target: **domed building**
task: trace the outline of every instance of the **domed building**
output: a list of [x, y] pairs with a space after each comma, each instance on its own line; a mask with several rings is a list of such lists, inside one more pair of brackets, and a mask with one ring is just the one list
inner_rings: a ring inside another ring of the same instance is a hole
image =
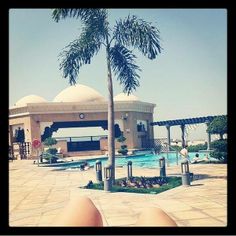
[[102, 102], [106, 101], [104, 97], [98, 92], [94, 89], [90, 87], [81, 84], [77, 84], [69, 87], [60, 92], [54, 99], [53, 102], [77, 102], [81, 103], [94, 102]]
[[127, 101], [139, 101], [138, 97], [135, 97], [137, 96], [131, 94], [129, 95], [128, 95], [124, 93], [121, 93], [119, 94], [114, 97], [114, 101], [124, 101], [122, 102]]
[[20, 99], [16, 102], [14, 106], [17, 107], [23, 107], [27, 105], [27, 104], [34, 103], [42, 103], [47, 102], [46, 99], [43, 98], [43, 97], [36, 95], [30, 95], [26, 96]]
[[[14, 134], [18, 128], [24, 129], [25, 141], [31, 146], [33, 140], [37, 139], [42, 142], [48, 137], [52, 136], [53, 133], [62, 128], [89, 127], [102, 127], [105, 131], [107, 128], [107, 112], [108, 106], [106, 98], [93, 88], [81, 84], [77, 84], [66, 88], [59, 93], [51, 102], [37, 95], [29, 95], [22, 98], [17, 101], [14, 106], [9, 109], [9, 144], [13, 147], [14, 139]], [[153, 139], [153, 126], [149, 126], [153, 119], [153, 115], [155, 104], [144, 102], [134, 95], [128, 95], [121, 93], [114, 97], [115, 121], [115, 136], [118, 137], [122, 133], [126, 139], [125, 143], [129, 150], [145, 148], [148, 140]], [[72, 156], [74, 155], [99, 154], [105, 154], [107, 151], [107, 139], [102, 137], [98, 140], [91, 137], [90, 141], [67, 140], [58, 140], [57, 146], [59, 146], [63, 149], [65, 154]], [[120, 143], [116, 142], [116, 148], [120, 148]], [[33, 150], [30, 148], [30, 156]]]

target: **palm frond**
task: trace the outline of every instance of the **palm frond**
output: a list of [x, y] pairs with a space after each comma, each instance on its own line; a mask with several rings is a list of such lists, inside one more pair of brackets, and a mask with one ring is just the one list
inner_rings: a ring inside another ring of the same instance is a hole
[[147, 22], [141, 19], [139, 19], [135, 16], [128, 16], [126, 19], [117, 21], [115, 27], [113, 36], [118, 44], [122, 44], [126, 46], [127, 47], [132, 47], [136, 48], [142, 52], [144, 56], [146, 56], [150, 59], [155, 59], [158, 54], [161, 53], [160, 38], [159, 34], [159, 30], [150, 23]]
[[57, 22], [62, 19], [64, 19], [68, 17], [77, 18], [75, 19], [80, 18], [82, 22], [86, 27], [92, 29], [97, 32], [101, 36], [105, 39], [105, 34], [108, 33], [108, 29], [106, 23], [107, 14], [107, 10], [105, 9], [82, 8], [68, 8], [66, 9], [62, 8], [58, 8], [53, 10], [52, 14], [52, 18]]
[[69, 78], [69, 83], [71, 84], [75, 84], [79, 73], [79, 71], [82, 65], [91, 63], [91, 59], [99, 50], [101, 46], [101, 41], [97, 40], [97, 39], [94, 35], [94, 31], [84, 29], [79, 40], [75, 40], [69, 44], [66, 48], [59, 56], [61, 59], [60, 68], [63, 72], [63, 77], [65, 78]]
[[138, 82], [139, 75], [135, 71], [140, 70], [138, 66], [135, 63], [135, 55], [129, 50], [122, 45], [121, 44], [117, 44], [115, 45], [110, 50], [110, 61], [112, 68], [120, 83], [124, 88], [123, 90], [124, 92], [129, 94], [139, 86], [139, 80]]
[[106, 20], [107, 15], [107, 11], [106, 9], [90, 8], [57, 8], [52, 10], [52, 18], [57, 22], [62, 19], [64, 19], [68, 17], [76, 18], [76, 19], [80, 18], [84, 24], [89, 23], [90, 23], [93, 21], [99, 21], [97, 20], [104, 21], [105, 18]]
[[79, 9], [73, 8], [69, 9], [54, 9], [52, 14], [54, 20], [58, 22], [59, 20], [64, 19], [68, 17], [80, 18], [83, 24], [82, 31], [80, 38], [74, 41], [67, 46], [63, 52], [59, 55], [61, 59], [60, 68], [63, 72], [63, 77], [69, 78], [70, 84], [75, 84], [81, 66], [85, 64], [90, 64], [92, 57], [97, 53], [101, 46], [101, 45], [105, 38], [107, 31], [106, 20], [107, 14], [106, 10], [102, 9], [91, 9], [87, 8]]

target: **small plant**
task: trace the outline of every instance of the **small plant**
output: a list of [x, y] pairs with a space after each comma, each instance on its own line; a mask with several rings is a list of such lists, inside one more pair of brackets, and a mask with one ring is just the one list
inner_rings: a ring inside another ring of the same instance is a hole
[[43, 143], [44, 145], [48, 147], [48, 149], [44, 155], [44, 158], [50, 162], [51, 163], [56, 163], [58, 158], [56, 155], [57, 151], [57, 149], [56, 148], [52, 148], [52, 144], [53, 145], [57, 144], [57, 140], [51, 137], [47, 137]]
[[117, 141], [121, 143], [121, 147], [118, 151], [118, 153], [122, 154], [123, 155], [127, 155], [128, 152], [127, 145], [125, 145], [123, 144], [126, 139], [123, 135], [122, 133], [121, 136], [117, 138]]
[[57, 140], [55, 138], [49, 137], [45, 139], [43, 143], [45, 146], [50, 147], [56, 144], [57, 144]]

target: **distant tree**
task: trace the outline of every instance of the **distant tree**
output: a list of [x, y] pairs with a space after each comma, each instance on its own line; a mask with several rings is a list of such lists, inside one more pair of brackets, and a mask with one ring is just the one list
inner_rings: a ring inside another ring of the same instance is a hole
[[219, 116], [215, 117], [209, 125], [207, 129], [207, 133], [208, 132], [211, 134], [216, 134], [220, 136], [220, 139], [223, 139], [223, 135], [227, 133], [227, 116], [225, 115], [221, 115], [223, 116]]
[[211, 143], [211, 147], [213, 148], [213, 152], [210, 153], [210, 156], [219, 160], [224, 163], [228, 162], [227, 161], [227, 139], [223, 139], [223, 135], [226, 134], [227, 134], [227, 116], [225, 115], [221, 116], [219, 116], [213, 119], [213, 120], [209, 125], [207, 131], [208, 132], [211, 134], [216, 134], [220, 136], [220, 140], [216, 140]]
[[221, 140], [216, 140], [211, 143], [211, 147], [213, 148], [213, 152], [210, 153], [210, 156], [219, 160], [224, 163], [227, 163], [227, 158], [228, 154], [227, 149], [227, 139], [219, 139]]

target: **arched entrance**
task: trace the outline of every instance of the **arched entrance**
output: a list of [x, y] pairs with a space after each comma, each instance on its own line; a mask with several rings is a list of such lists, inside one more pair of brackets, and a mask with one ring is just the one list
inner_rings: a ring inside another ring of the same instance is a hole
[[[104, 138], [105, 140], [107, 139], [107, 135], [102, 135], [98, 136], [86, 136], [68, 137], [63, 139], [66, 140], [67, 150], [67, 152], [94, 151], [99, 150], [101, 150], [104, 142]], [[41, 135], [41, 139], [43, 142], [46, 138], [51, 137], [54, 132], [57, 132], [57, 130], [63, 128], [63, 129], [68, 128], [80, 128], [85, 127], [83, 128], [94, 127], [100, 127], [104, 130], [107, 130], [107, 120], [96, 120], [94, 121], [71, 121], [55, 122], [50, 126], [45, 127], [43, 134]], [[116, 138], [120, 136], [121, 135], [121, 131], [118, 124], [115, 124], [115, 136]]]

